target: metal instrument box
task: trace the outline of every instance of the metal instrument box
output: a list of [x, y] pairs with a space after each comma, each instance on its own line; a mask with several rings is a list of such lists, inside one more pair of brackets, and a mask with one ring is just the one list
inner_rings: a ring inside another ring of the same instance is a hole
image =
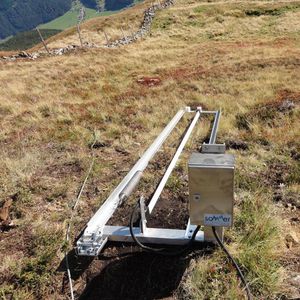
[[233, 220], [234, 181], [234, 167], [235, 159], [233, 155], [229, 154], [213, 154], [193, 153], [190, 158], [188, 165], [189, 181], [189, 200], [190, 218], [191, 224], [209, 226], [215, 226], [228, 227], [232, 226]]

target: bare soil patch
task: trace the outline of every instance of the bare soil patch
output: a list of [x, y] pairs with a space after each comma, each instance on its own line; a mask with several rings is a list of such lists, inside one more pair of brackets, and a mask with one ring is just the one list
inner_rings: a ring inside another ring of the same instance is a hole
[[156, 86], [160, 84], [161, 83], [161, 79], [158, 77], [143, 77], [139, 79], [138, 78], [137, 83], [150, 87], [153, 86]]

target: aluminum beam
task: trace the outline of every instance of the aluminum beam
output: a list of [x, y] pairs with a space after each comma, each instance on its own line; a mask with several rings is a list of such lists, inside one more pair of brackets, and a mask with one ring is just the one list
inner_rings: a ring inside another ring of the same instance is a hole
[[149, 205], [148, 206], [148, 211], [150, 215], [155, 206], [167, 182], [167, 181], [171, 174], [174, 168], [175, 167], [180, 155], [182, 152], [191, 134], [196, 124], [200, 117], [200, 112], [199, 109], [196, 113], [194, 118], [188, 129], [179, 146], [168, 167], [153, 196], [150, 201]]
[[185, 113], [191, 109], [188, 107], [177, 112], [177, 113], [169, 123], [133, 167], [130, 171], [111, 194], [104, 203], [95, 214], [88, 223], [86, 228], [82, 236], [77, 243], [79, 252], [83, 249], [85, 244], [87, 245], [95, 242], [99, 243], [103, 243], [102, 234], [103, 227], [104, 227], [122, 201], [123, 199], [122, 193], [126, 188], [133, 178], [138, 172], [143, 172], [149, 163], [152, 158], [157, 152], [181, 119]]
[[[183, 245], [187, 243], [191, 239], [191, 235], [187, 236], [186, 234], [186, 230], [175, 229], [153, 228], [147, 228], [146, 233], [142, 233], [139, 227], [134, 227], [133, 231], [138, 240], [144, 243], [154, 244], [171, 245]], [[130, 232], [129, 227], [119, 226], [105, 226], [103, 232], [103, 236], [108, 237], [109, 241], [122, 242], [133, 242]], [[204, 233], [201, 231], [199, 231], [196, 236], [195, 241], [198, 242], [204, 242]]]
[[133, 176], [139, 171], [144, 171], [152, 157], [153, 157], [167, 138], [185, 113], [185, 110], [180, 110], [174, 117], [139, 160], [138, 161], [109, 197], [88, 223], [87, 228], [85, 231], [85, 234], [92, 234], [100, 228], [104, 226], [110, 218], [115, 210], [118, 206], [120, 200], [119, 197], [121, 192], [126, 186]]
[[209, 144], [215, 144], [216, 140], [217, 133], [220, 119], [221, 113], [222, 112], [218, 111], [215, 114], [214, 122], [213, 124], [212, 131], [210, 137]]

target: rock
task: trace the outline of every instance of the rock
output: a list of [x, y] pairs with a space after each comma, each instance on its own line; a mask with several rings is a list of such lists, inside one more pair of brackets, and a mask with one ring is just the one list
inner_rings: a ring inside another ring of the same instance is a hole
[[290, 219], [290, 223], [293, 224], [300, 224], [300, 217], [293, 217]]
[[32, 59], [37, 59], [39, 56], [39, 54], [35, 52], [36, 53], [32, 53], [31, 56]]
[[299, 290], [300, 284], [300, 275], [297, 273], [292, 272], [288, 277], [288, 283], [290, 284], [291, 288], [289, 292], [289, 297], [283, 298], [287, 300], [292, 300], [300, 299], [300, 288]]
[[281, 105], [278, 108], [278, 109], [280, 112], [284, 112], [289, 111], [295, 108], [295, 106], [294, 102], [289, 100], [284, 100], [286, 101], [283, 101]]
[[276, 203], [277, 202], [282, 201], [283, 197], [283, 194], [281, 190], [277, 190], [274, 192], [273, 199]]
[[9, 211], [12, 204], [12, 199], [7, 199], [9, 200], [5, 201], [2, 207], [1, 209], [0, 207], [0, 221], [5, 222], [7, 222], [9, 219]]
[[19, 53], [18, 56], [19, 57], [23, 58], [27, 58], [31, 56], [27, 53], [28, 52], [23, 51]]
[[174, 1], [170, 0], [166, 0], [161, 4], [155, 4], [153, 5], [149, 8], [144, 11], [144, 18], [139, 30], [132, 35], [130, 40], [129, 41], [129, 37], [119, 39], [108, 43], [105, 47], [109, 48], [113, 48], [118, 47], [122, 45], [126, 45], [132, 42], [133, 42], [139, 38], [141, 38], [146, 34], [150, 32], [153, 19], [155, 16], [157, 10], [167, 8], [172, 5]]
[[300, 151], [299, 153], [296, 149], [292, 149], [291, 152], [291, 157], [295, 160], [300, 161]]
[[61, 55], [65, 52], [64, 49], [65, 48], [60, 48], [62, 49], [59, 49], [55, 51], [56, 55]]
[[299, 245], [299, 239], [297, 235], [294, 231], [290, 230], [290, 231], [285, 237], [286, 243], [289, 249], [290, 248], [294, 246]]
[[300, 275], [296, 275], [296, 276], [291, 278], [291, 280], [290, 280], [293, 285], [300, 287]]

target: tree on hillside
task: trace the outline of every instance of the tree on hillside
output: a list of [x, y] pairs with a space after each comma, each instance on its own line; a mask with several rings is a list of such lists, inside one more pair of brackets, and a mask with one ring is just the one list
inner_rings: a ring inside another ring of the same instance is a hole
[[104, 12], [105, 8], [105, 0], [97, 0], [96, 3], [97, 12], [99, 13]]
[[71, 9], [72, 11], [76, 11], [79, 12], [81, 7], [82, 7], [82, 5], [80, 1], [81, 0], [72, 0], [72, 4]]

